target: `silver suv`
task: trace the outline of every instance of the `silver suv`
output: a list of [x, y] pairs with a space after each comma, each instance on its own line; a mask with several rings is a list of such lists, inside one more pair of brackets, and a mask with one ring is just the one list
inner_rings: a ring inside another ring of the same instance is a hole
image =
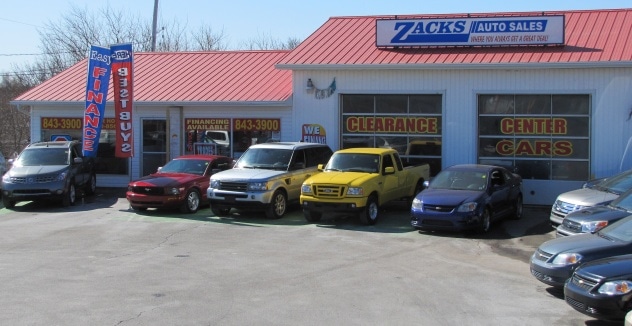
[[210, 185], [207, 191], [207, 195], [210, 201], [212, 212], [217, 216], [224, 216], [228, 214], [231, 208], [257, 210], [263, 210], [267, 218], [273, 219], [282, 217], [285, 213], [289, 203], [298, 203], [302, 184], [308, 177], [319, 172], [317, 168], [319, 164], [326, 164], [333, 152], [328, 146], [324, 144], [297, 142], [279, 142], [253, 145], [248, 148], [231, 169], [214, 174], [210, 179]]
[[81, 150], [81, 143], [77, 141], [59, 141], [57, 142], [41, 142], [32, 144], [25, 148], [13, 163], [11, 167], [2, 178], [2, 200], [5, 208], [13, 208], [17, 202], [39, 200], [60, 200], [63, 206], [75, 205], [78, 190], [84, 190], [87, 195], [94, 194], [96, 187], [96, 176], [94, 170], [94, 158], [84, 157]]
[[550, 217], [551, 226], [556, 227], [563, 223], [563, 221], [567, 214], [582, 209], [599, 205], [606, 205], [628, 190], [632, 189], [632, 169], [608, 178], [593, 180], [584, 184], [582, 188], [560, 194], [557, 198], [552, 207]]

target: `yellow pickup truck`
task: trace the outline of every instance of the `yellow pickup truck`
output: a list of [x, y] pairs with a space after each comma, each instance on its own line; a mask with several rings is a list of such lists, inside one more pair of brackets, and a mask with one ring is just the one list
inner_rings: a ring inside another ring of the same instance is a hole
[[379, 207], [390, 201], [404, 199], [410, 202], [423, 188], [423, 182], [429, 179], [430, 169], [428, 164], [412, 166], [404, 166], [396, 150], [385, 148], [350, 148], [336, 151], [325, 166], [321, 164], [317, 167], [323, 172], [312, 176], [304, 181], [301, 188], [300, 202], [305, 218], [308, 222], [318, 222], [324, 213], [349, 214], [357, 214], [362, 222], [367, 225], [374, 225], [378, 217]]

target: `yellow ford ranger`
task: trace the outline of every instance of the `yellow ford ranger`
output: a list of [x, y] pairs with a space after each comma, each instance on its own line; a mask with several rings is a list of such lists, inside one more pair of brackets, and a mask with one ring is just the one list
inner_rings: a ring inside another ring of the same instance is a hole
[[381, 148], [351, 148], [336, 151], [325, 166], [321, 164], [317, 167], [323, 172], [312, 176], [304, 181], [301, 188], [300, 203], [302, 207], [305, 219], [309, 222], [318, 222], [324, 213], [357, 214], [363, 223], [369, 225], [374, 225], [378, 217], [379, 207], [390, 201], [404, 199], [411, 201], [423, 188], [423, 182], [429, 179], [429, 164], [404, 167], [397, 151], [393, 149]]

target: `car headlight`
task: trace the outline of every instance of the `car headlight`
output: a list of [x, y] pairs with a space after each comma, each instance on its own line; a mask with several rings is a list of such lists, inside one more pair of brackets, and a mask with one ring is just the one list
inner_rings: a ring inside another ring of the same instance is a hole
[[268, 190], [268, 187], [267, 182], [254, 182], [248, 184], [248, 190], [253, 191], [263, 191]]
[[557, 265], [561, 265], [561, 266], [577, 264], [580, 262], [583, 257], [580, 254], [576, 253], [563, 253], [556, 256], [551, 263]]
[[363, 194], [363, 188], [359, 187], [349, 187], [347, 191], [347, 195], [358, 196], [362, 196]]
[[473, 212], [475, 211], [477, 207], [477, 203], [475, 202], [467, 202], [460, 205], [457, 210], [459, 212]]
[[608, 225], [608, 221], [592, 221], [590, 222], [582, 222], [581, 225], [581, 231], [583, 232], [590, 233], [594, 233], [598, 231], [604, 227]]
[[10, 179], [9, 173], [5, 173], [2, 177], [2, 182], [9, 183], [11, 182], [11, 177]]
[[59, 181], [61, 181], [65, 180], [68, 173], [68, 171], [65, 171], [61, 173], [57, 176], [57, 180]]
[[625, 280], [621, 280], [617, 281], [610, 281], [605, 283], [599, 287], [598, 291], [600, 294], [613, 295], [623, 295], [628, 293], [632, 291], [632, 282]]
[[211, 179], [210, 182], [210, 188], [217, 189], [219, 189], [221, 182], [218, 180]]
[[172, 188], [167, 188], [167, 194], [174, 195], [179, 195], [181, 192], [180, 188], [174, 187]]
[[301, 192], [305, 194], [310, 194], [312, 193], [312, 189], [310, 185], [307, 184], [303, 184], [301, 188]]
[[411, 208], [416, 209], [423, 211], [423, 201], [417, 198], [414, 198], [412, 202]]

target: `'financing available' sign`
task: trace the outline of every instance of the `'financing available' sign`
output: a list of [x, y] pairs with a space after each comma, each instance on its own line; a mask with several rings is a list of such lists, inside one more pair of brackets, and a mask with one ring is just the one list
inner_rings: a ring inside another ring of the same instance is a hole
[[376, 46], [381, 47], [409, 47], [432, 46], [497, 46], [520, 45], [564, 45], [564, 15], [553, 16], [498, 17], [470, 18], [466, 17], [458, 18], [412, 19], [380, 19], [376, 21]]

